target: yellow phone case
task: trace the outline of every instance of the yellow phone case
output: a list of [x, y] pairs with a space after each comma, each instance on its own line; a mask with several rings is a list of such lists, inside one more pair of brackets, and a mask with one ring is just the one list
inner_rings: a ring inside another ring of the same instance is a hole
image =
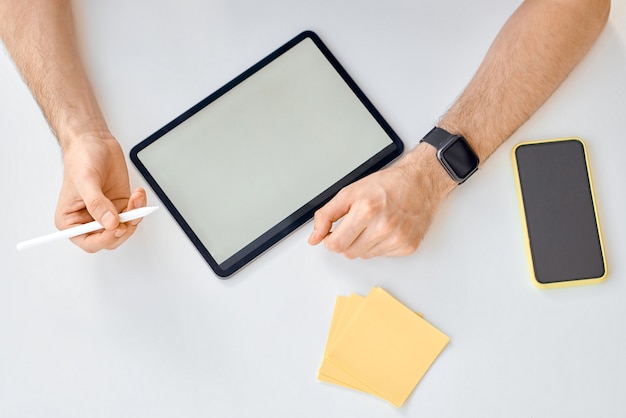
[[[586, 145], [582, 139], [577, 137], [567, 137], [544, 140], [527, 141], [519, 143], [514, 147], [511, 153], [513, 164], [515, 179], [524, 235], [524, 239], [526, 251], [532, 282], [541, 289], [558, 288], [589, 284], [594, 284], [602, 282], [607, 278], [608, 271], [602, 235], [596, 203], [591, 171], [590, 169]], [[525, 145], [546, 143], [564, 141], [569, 141], [574, 140], [579, 141], [582, 145], [584, 153], [584, 158], [587, 170], [592, 202], [598, 234], [600, 249], [604, 266], [604, 273], [599, 277], [594, 277], [548, 283], [540, 282], [535, 275], [535, 269], [533, 260], [525, 209], [516, 154], [518, 148]]]

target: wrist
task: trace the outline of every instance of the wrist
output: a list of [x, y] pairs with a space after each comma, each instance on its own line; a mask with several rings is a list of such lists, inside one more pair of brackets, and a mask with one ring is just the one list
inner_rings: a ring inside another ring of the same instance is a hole
[[427, 182], [426, 186], [433, 192], [442, 196], [446, 195], [454, 189], [458, 185], [450, 176], [438, 160], [436, 154], [436, 148], [429, 144], [421, 141], [415, 148], [406, 154], [398, 164], [405, 168], [408, 176], [417, 184], [418, 180], [421, 183]]
[[92, 141], [99, 141], [106, 142], [112, 140], [117, 142], [117, 141], [108, 129], [104, 123], [96, 123], [88, 124], [86, 123], [81, 126], [79, 125], [74, 125], [69, 127], [62, 132], [57, 134], [57, 139], [64, 153], [74, 144], [78, 142], [83, 142], [87, 140]]
[[85, 138], [101, 138], [103, 139], [112, 137], [108, 128], [107, 124], [90, 87], [85, 79], [82, 83], [74, 81], [82, 87], [72, 86], [74, 93], [69, 96], [66, 101], [58, 106], [55, 111], [46, 116], [62, 148], [67, 149], [72, 142], [78, 140]]

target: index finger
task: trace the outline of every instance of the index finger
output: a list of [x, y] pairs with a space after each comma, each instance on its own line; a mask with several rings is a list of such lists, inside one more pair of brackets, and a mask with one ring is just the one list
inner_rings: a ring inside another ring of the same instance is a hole
[[351, 202], [344, 191], [342, 190], [333, 198], [321, 208], [316, 211], [314, 215], [314, 221], [313, 230], [308, 241], [310, 245], [316, 245], [323, 241], [325, 237], [330, 234], [333, 224], [347, 214], [351, 206]]

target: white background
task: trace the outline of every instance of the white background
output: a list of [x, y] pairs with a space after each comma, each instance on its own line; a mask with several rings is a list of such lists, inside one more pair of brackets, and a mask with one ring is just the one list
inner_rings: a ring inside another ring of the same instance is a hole
[[[485, 163], [480, 171], [445, 201], [420, 249], [410, 257], [352, 261], [305, 243], [312, 225], [304, 226], [231, 279], [218, 280], [165, 209], [146, 218], [135, 235], [119, 250], [88, 255], [67, 241], [17, 253], [16, 242], [54, 230], [53, 214], [62, 177], [60, 149], [6, 53], [0, 53], [0, 174], [2, 189], [0, 240], [0, 417], [406, 417], [621, 417], [626, 413], [626, 243], [626, 197], [623, 176], [626, 147], [626, 2], [614, 1], [610, 22], [594, 48], [549, 101]], [[432, 126], [468, 82], [501, 25], [520, 2], [511, 0], [443, 1], [213, 1], [86, 1], [76, 5], [86, 62], [107, 120], [125, 151], [302, 30], [315, 29], [410, 149]], [[609, 265], [609, 279], [600, 285], [546, 291], [537, 289], [530, 283], [510, 157], [511, 148], [519, 141], [576, 135], [587, 141]], [[336, 295], [364, 294], [378, 284], [450, 336], [451, 342], [400, 410], [372, 396], [316, 381]], [[129, 164], [132, 187], [147, 185]], [[149, 204], [160, 204], [150, 190]]]

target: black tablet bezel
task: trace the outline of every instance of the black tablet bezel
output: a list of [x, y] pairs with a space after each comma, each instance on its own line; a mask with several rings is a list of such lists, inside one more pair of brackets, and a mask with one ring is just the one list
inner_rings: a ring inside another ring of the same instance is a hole
[[[132, 148], [130, 152], [130, 159], [212, 269], [219, 277], [224, 279], [229, 277], [312, 218], [316, 210], [320, 208], [345, 186], [385, 166], [402, 154], [404, 146], [402, 141], [353, 80], [322, 41], [317, 34], [311, 31], [304, 31], [267, 56], [222, 87], [192, 107]], [[392, 143], [307, 203], [223, 262], [218, 264], [211, 254], [144, 165], [138, 156], [139, 152], [216, 100], [253, 75], [274, 60], [307, 38], [313, 41], [329, 62], [389, 137]]]

